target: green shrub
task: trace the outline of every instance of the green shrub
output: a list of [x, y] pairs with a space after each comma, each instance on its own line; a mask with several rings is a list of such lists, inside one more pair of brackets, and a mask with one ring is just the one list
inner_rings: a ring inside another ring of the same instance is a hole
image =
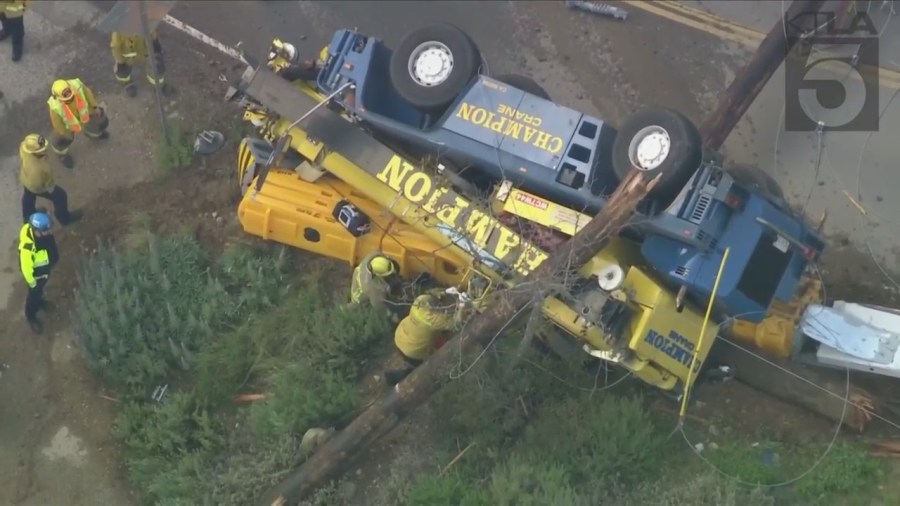
[[305, 455], [301, 453], [300, 437], [289, 435], [263, 442], [258, 441], [253, 438], [245, 417], [239, 417], [238, 428], [232, 432], [229, 446], [215, 465], [210, 465], [210, 474], [213, 475], [211, 489], [208, 495], [211, 504], [218, 506], [243, 506], [255, 503], [263, 492], [278, 483], [291, 470], [301, 463]]
[[481, 488], [474, 488], [456, 473], [451, 473], [443, 477], [429, 476], [417, 482], [415, 486], [410, 490], [406, 503], [411, 506], [460, 505], [460, 504], [471, 505], [489, 504], [489, 494]]
[[129, 476], [133, 483], [153, 501], [204, 497], [203, 492], [209, 482], [208, 467], [211, 460], [225, 445], [222, 427], [212, 419], [208, 411], [198, 404], [191, 394], [175, 393], [167, 397], [162, 404], [148, 404], [130, 403], [123, 405], [116, 421], [116, 435], [124, 446]]
[[495, 470], [490, 482], [490, 504], [506, 506], [532, 506], [562, 504], [577, 506], [599, 503], [581, 496], [572, 486], [572, 477], [568, 470], [574, 467], [551, 459], [538, 459], [512, 455]]
[[[303, 282], [303, 288], [290, 296], [281, 295], [280, 278], [270, 276], [265, 270], [284, 263], [284, 256], [268, 261], [245, 250], [233, 250], [222, 256], [217, 271], [224, 295], [231, 305], [216, 313], [222, 321], [244, 316], [244, 323], [234, 330], [213, 336], [197, 354], [190, 378], [196, 386], [192, 393], [172, 397], [159, 406], [131, 403], [121, 412], [118, 434], [125, 444], [131, 479], [156, 503], [228, 506], [252, 504], [262, 492], [272, 486], [306, 458], [299, 442], [307, 428], [329, 424], [357, 407], [356, 383], [360, 369], [359, 365], [374, 344], [390, 342], [390, 325], [385, 315], [364, 307], [350, 312], [336, 305], [316, 283]], [[237, 410], [228, 401], [232, 395], [244, 389], [269, 393], [271, 398]], [[182, 439], [171, 438], [174, 448], [162, 447], [161, 437], [183, 430]], [[216, 444], [197, 445], [194, 438]], [[170, 474], [178, 472], [184, 477], [175, 479]], [[269, 304], [275, 308], [259, 312]]]
[[199, 396], [208, 402], [217, 402], [235, 393], [254, 378], [265, 378], [290, 364], [300, 361], [314, 364], [319, 374], [336, 374], [344, 376], [348, 382], [354, 382], [373, 345], [390, 342], [392, 334], [389, 320], [373, 309], [364, 306], [351, 311], [335, 305], [318, 285], [304, 281], [304, 289], [281, 301], [275, 310], [251, 319], [236, 331], [213, 343], [198, 356], [197, 392]]
[[600, 491], [617, 484], [626, 486], [642, 480], [660, 466], [662, 456], [671, 451], [666, 446], [666, 428], [657, 426], [640, 398], [605, 395], [589, 399], [585, 396], [569, 397], [545, 406], [538, 419], [529, 426], [524, 437], [518, 444], [520, 451], [538, 460], [566, 463], [574, 482], [593, 491]]
[[335, 418], [352, 410], [357, 404], [357, 399], [354, 380], [324, 367], [305, 362], [287, 365], [273, 372], [269, 379], [274, 396], [264, 402], [254, 404], [251, 409], [251, 424], [257, 434], [266, 439], [281, 437], [287, 434], [301, 434], [311, 427], [332, 422]]
[[499, 339], [495, 349], [461, 378], [447, 386], [435, 399], [432, 406], [435, 422], [440, 421], [440, 429], [436, 436], [451, 456], [458, 453], [460, 444], [477, 443], [454, 467], [451, 475], [423, 477], [414, 483], [406, 496], [408, 504], [555, 504], [588, 505], [605, 504], [621, 495], [621, 488], [635, 486], [671, 462], [670, 454], [686, 459], [691, 457], [666, 439], [671, 427], [658, 425], [640, 397], [629, 396], [626, 391], [590, 395], [587, 391], [594, 382], [597, 371], [573, 367], [530, 350], [517, 369], [508, 370], [508, 362], [521, 337], [512, 334]]
[[[816, 468], [803, 478], [797, 481], [792, 487], [795, 493], [802, 498], [820, 500], [835, 494], [851, 494], [874, 489], [878, 478], [883, 475], [883, 462], [870, 457], [866, 449], [856, 444], [839, 442], [833, 447]], [[799, 472], [813, 465], [821, 456], [825, 449], [819, 445], [811, 445], [802, 449], [793, 459], [796, 463], [793, 467]]]
[[282, 278], [283, 257], [265, 262], [247, 250], [239, 249], [224, 257], [222, 269], [211, 268], [199, 243], [189, 236], [178, 236], [162, 239], [150, 235], [145, 250], [121, 252], [112, 247], [101, 247], [100, 252], [90, 258], [81, 273], [77, 292], [76, 329], [90, 366], [116, 387], [124, 386], [131, 392], [140, 392], [163, 380], [173, 368], [190, 369], [197, 353], [232, 323], [273, 304], [284, 290]]
[[[723, 476], [711, 468], [704, 468], [698, 475], [695, 471], [686, 479], [678, 480], [661, 476], [659, 480], [643, 483], [630, 493], [616, 501], [623, 506], [773, 506], [776, 502], [760, 488], [750, 488], [737, 482], [732, 478]], [[690, 461], [685, 461], [684, 466], [694, 469]], [[666, 474], [683, 474], [677, 471], [668, 470]], [[682, 456], [688, 460], [692, 457], [686, 453]], [[707, 466], [701, 462], [699, 466]]]
[[193, 137], [179, 124], [175, 123], [169, 125], [169, 143], [166, 143], [165, 137], [160, 139], [156, 160], [160, 168], [167, 172], [170, 172], [186, 168], [190, 165], [194, 158]]

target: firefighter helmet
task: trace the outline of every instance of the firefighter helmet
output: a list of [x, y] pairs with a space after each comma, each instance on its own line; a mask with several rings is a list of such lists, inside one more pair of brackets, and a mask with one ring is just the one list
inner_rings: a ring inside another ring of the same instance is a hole
[[39, 134], [30, 134], [25, 137], [22, 143], [23, 148], [26, 153], [33, 154], [37, 154], [45, 152], [48, 144], [45, 138]]
[[372, 273], [379, 277], [387, 277], [395, 272], [394, 264], [390, 259], [384, 256], [377, 256], [369, 261], [369, 268], [371, 269]]
[[43, 212], [34, 212], [29, 218], [28, 222], [30, 226], [34, 229], [42, 232], [47, 231], [52, 227], [52, 221], [49, 215]]
[[69, 101], [73, 96], [72, 90], [67, 81], [62, 79], [58, 79], [53, 82], [51, 91], [54, 97], [61, 99], [65, 101]]

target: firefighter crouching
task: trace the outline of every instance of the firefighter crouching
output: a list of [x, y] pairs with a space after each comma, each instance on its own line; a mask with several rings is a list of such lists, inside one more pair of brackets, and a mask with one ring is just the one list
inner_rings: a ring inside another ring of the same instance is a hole
[[449, 299], [441, 290], [431, 290], [415, 298], [408, 315], [400, 322], [395, 331], [394, 340], [395, 346], [405, 363], [405, 368], [387, 371], [385, 375], [385, 379], [389, 386], [394, 386], [401, 381], [434, 352], [437, 339], [447, 332], [455, 329], [458, 321], [456, 313], [457, 306], [455, 298]]
[[163, 93], [167, 93], [171, 90], [164, 80], [165, 71], [162, 56], [162, 49], [155, 30], [151, 35], [151, 44], [153, 51], [152, 57], [155, 63], [155, 76], [152, 66], [146, 40], [143, 36], [127, 34], [116, 32], [112, 33], [110, 46], [115, 63], [114, 71], [116, 80], [125, 87], [126, 96], [133, 97], [137, 95], [137, 87], [132, 78], [132, 72], [135, 62], [143, 61], [147, 63], [146, 78], [153, 86], [160, 86]]
[[78, 211], [70, 212], [68, 208], [68, 201], [67, 194], [64, 189], [56, 185], [47, 155], [48, 143], [44, 137], [38, 134], [28, 134], [20, 144], [19, 154], [20, 160], [20, 182], [23, 186], [22, 207], [23, 222], [27, 222], [29, 218], [36, 212], [36, 201], [38, 196], [49, 200], [53, 203], [54, 213], [61, 224], [66, 225], [78, 220], [82, 214]]
[[393, 301], [399, 288], [400, 279], [397, 273], [395, 262], [381, 253], [375, 252], [364, 258], [354, 270], [352, 275], [350, 299], [352, 304], [360, 304], [367, 302], [391, 315], [393, 320], [397, 321], [395, 305]]
[[67, 152], [75, 138], [75, 134], [83, 132], [86, 137], [93, 139], [104, 139], [108, 137], [107, 129], [109, 121], [105, 112], [97, 103], [93, 92], [79, 79], [58, 79], [52, 84], [51, 95], [47, 102], [49, 110], [51, 123], [55, 131], [55, 135], [51, 142], [51, 146], [54, 152], [59, 155], [64, 166], [71, 169], [74, 165], [74, 160]]
[[52, 223], [50, 217], [45, 213], [39, 212], [31, 215], [27, 221], [20, 230], [18, 247], [20, 260], [20, 269], [28, 287], [24, 310], [27, 322], [34, 333], [42, 333], [42, 326], [36, 315], [39, 310], [46, 307], [46, 303], [43, 298], [44, 289], [49, 277], [51, 270], [58, 261], [59, 255], [55, 239], [51, 232]]
[[301, 60], [299, 51], [294, 45], [277, 38], [272, 41], [268, 55], [267, 65], [276, 73], [288, 81], [316, 81], [318, 75], [328, 56], [328, 46], [324, 47], [320, 52], [318, 59], [311, 59]]

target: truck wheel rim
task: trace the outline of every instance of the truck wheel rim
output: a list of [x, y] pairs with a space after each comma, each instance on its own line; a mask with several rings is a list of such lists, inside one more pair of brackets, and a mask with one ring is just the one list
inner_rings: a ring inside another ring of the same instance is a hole
[[454, 62], [452, 53], [446, 45], [437, 41], [429, 41], [419, 45], [412, 52], [409, 59], [408, 69], [411, 77], [416, 83], [422, 86], [429, 87], [440, 85], [448, 78], [452, 71]]
[[664, 128], [654, 125], [643, 128], [633, 137], [630, 143], [628, 152], [630, 161], [635, 168], [642, 171], [651, 171], [659, 167], [666, 159], [670, 153], [671, 145], [670, 137], [668, 133]]

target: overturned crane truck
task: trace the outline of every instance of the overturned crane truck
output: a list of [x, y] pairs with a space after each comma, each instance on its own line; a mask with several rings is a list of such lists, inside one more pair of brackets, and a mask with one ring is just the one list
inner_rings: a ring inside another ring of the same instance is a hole
[[[518, 75], [494, 79], [476, 74], [481, 59], [469, 37], [450, 25], [437, 25], [412, 32], [394, 53], [378, 40], [349, 30], [337, 31], [325, 53], [315, 80], [290, 83], [265, 69], [248, 69], [238, 87], [246, 115], [267, 139], [245, 139], [237, 161], [246, 192], [238, 213], [247, 232], [354, 263], [376, 248], [398, 260], [405, 275], [427, 272], [442, 282], [464, 287], [481, 278], [493, 289], [510, 286], [546, 259], [546, 252], [462, 195], [498, 183], [531, 207], [575, 207], [591, 213], [603, 207], [606, 192], [633, 165], [660, 176], [662, 183], [642, 206], [643, 218], [581, 270], [571, 293], [546, 299], [543, 314], [594, 356], [618, 363], [659, 388], [678, 391], [684, 384], [693, 355], [702, 364], [715, 334], [712, 326], [700, 339], [701, 314], [674, 291], [697, 303], [709, 297], [725, 247], [735, 257], [726, 266], [717, 303], [718, 319], [738, 315], [732, 334], [778, 353], [794, 353], [823, 338], [808, 329], [816, 314], [851, 315], [816, 304], [816, 283], [809, 281], [808, 267], [825, 245], [816, 232], [787, 208], [775, 183], [757, 171], [725, 171], [716, 155], [701, 156], [696, 129], [684, 117], [670, 111], [638, 114], [617, 131], [603, 121], [553, 103], [535, 83]], [[441, 51], [453, 53], [454, 69], [441, 69]], [[432, 164], [409, 162], [437, 151], [442, 156]], [[531, 220], [529, 212], [513, 213]], [[872, 309], [853, 305], [856, 312]]]

